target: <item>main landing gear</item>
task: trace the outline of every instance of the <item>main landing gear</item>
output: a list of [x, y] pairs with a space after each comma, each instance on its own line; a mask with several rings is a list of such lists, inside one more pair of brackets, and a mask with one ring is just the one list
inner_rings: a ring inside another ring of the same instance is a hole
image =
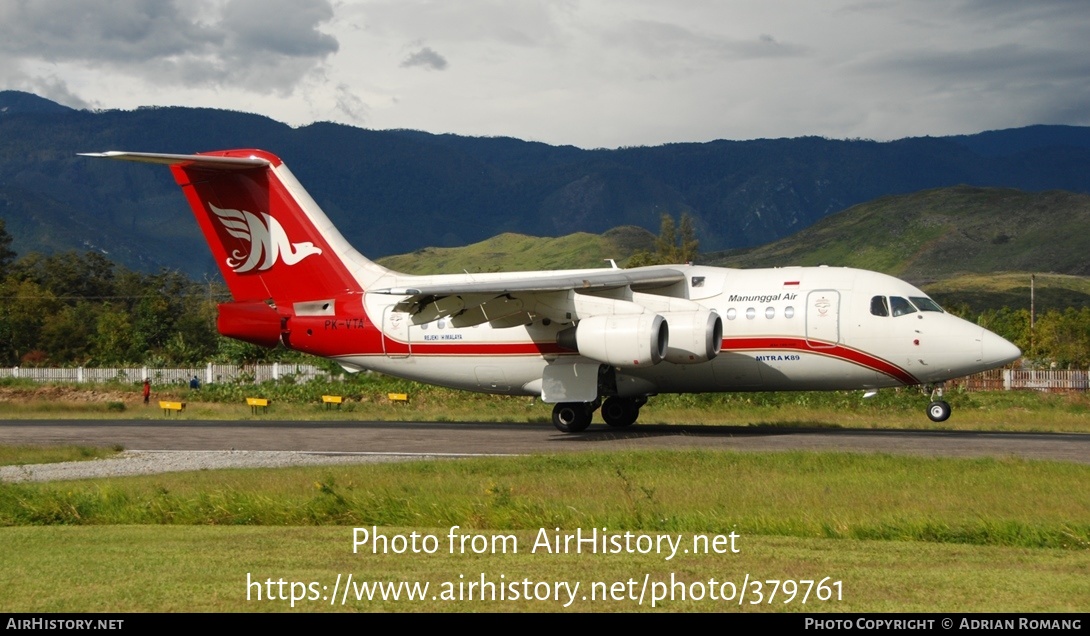
[[600, 403], [597, 399], [595, 402], [587, 403], [580, 402], [558, 403], [554, 406], [552, 417], [554, 426], [560, 431], [566, 433], [572, 433], [584, 431], [588, 428], [591, 422], [594, 411]]
[[639, 415], [639, 410], [647, 401], [647, 397], [637, 398], [610, 397], [604, 403], [601, 410], [601, 415], [606, 424], [612, 427], [625, 427], [635, 423]]
[[559, 431], [567, 433], [581, 432], [588, 428], [592, 420], [594, 411], [601, 405], [601, 415], [606, 424], [612, 427], [625, 427], [634, 423], [638, 418], [640, 409], [647, 401], [647, 397], [631, 398], [623, 398], [614, 396], [609, 398], [602, 404], [600, 400], [589, 403], [575, 402], [559, 403], [554, 406], [552, 419], [554, 425]]
[[944, 387], [944, 383], [939, 383], [931, 387], [931, 401], [927, 409], [927, 414], [930, 420], [937, 423], [946, 421], [951, 416], [951, 406], [946, 401], [942, 400]]

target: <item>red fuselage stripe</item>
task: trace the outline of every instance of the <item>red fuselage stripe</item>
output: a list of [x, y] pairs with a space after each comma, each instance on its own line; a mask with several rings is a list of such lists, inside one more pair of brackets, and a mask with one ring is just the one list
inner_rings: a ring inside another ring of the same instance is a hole
[[785, 337], [758, 337], [754, 338], [724, 338], [722, 351], [779, 350], [791, 350], [832, 357], [866, 367], [894, 378], [908, 385], [919, 384], [919, 380], [903, 369], [887, 361], [858, 350], [841, 345], [821, 342], [816, 346], [806, 339]]
[[[801, 337], [767, 337], [724, 338], [721, 352], [772, 351], [796, 351], [838, 359], [868, 368], [891, 377], [907, 385], [919, 384], [919, 380], [907, 371], [888, 361], [858, 350], [838, 344], [824, 343], [813, 343]], [[549, 342], [471, 343], [429, 343], [412, 342], [411, 355], [417, 356], [531, 356], [572, 354], [576, 353]], [[402, 348], [406, 343], [398, 342]]]

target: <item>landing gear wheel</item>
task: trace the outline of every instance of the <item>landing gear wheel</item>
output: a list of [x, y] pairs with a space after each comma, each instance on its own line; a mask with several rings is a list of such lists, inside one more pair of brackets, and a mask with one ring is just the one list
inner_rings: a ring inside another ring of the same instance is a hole
[[632, 424], [637, 420], [639, 413], [639, 407], [635, 400], [617, 397], [611, 397], [605, 401], [601, 408], [601, 415], [606, 424], [612, 427], [625, 427]]
[[927, 409], [927, 413], [930, 420], [934, 422], [942, 422], [947, 420], [951, 414], [951, 407], [947, 402], [940, 400], [931, 402]]
[[566, 433], [574, 433], [586, 430], [590, 425], [593, 413], [593, 409], [590, 404], [575, 402], [573, 403], [559, 403], [554, 406], [552, 417], [554, 426], [560, 431]]

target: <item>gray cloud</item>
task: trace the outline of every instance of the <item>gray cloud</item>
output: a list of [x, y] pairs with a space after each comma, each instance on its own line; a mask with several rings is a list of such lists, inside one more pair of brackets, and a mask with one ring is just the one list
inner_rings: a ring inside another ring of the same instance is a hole
[[113, 62], [181, 55], [223, 43], [224, 35], [221, 30], [197, 23], [181, 13], [175, 3], [165, 0], [37, 0], [33, 3], [15, 0], [0, 0], [0, 49], [7, 53], [50, 61], [88, 60]]
[[361, 125], [366, 122], [368, 111], [366, 104], [354, 93], [348, 85], [342, 83], [337, 85], [335, 99], [336, 107], [337, 111], [342, 113], [351, 121]]
[[163, 85], [208, 86], [238, 85], [260, 92], [290, 93], [296, 84], [339, 48], [336, 39], [318, 29], [333, 17], [330, 0], [229, 0], [201, 6], [176, 0], [0, 0], [0, 53], [31, 61], [74, 63], [95, 68], [107, 67]]
[[318, 31], [317, 27], [333, 18], [333, 8], [328, 0], [311, 0], [304, 2], [297, 0], [231, 0], [224, 10], [222, 28], [229, 33], [238, 52], [249, 54], [270, 53], [283, 56], [321, 58], [338, 51], [336, 38]]
[[32, 93], [66, 106], [77, 109], [94, 109], [101, 106], [98, 102], [85, 100], [72, 91], [64, 80], [53, 75], [43, 76], [31, 76], [18, 69], [0, 65], [0, 87], [13, 90], [19, 90]]
[[675, 64], [686, 61], [702, 65], [718, 61], [747, 60], [799, 56], [805, 51], [802, 47], [780, 42], [767, 33], [756, 35], [751, 39], [737, 39], [691, 29], [677, 24], [651, 20], [631, 20], [618, 25], [604, 35], [604, 40], [608, 45], [624, 47], [636, 51], [660, 64]]
[[547, 44], [559, 37], [556, 19], [568, 11], [568, 2], [548, 0], [522, 0], [518, 2], [499, 0], [460, 0], [456, 2], [434, 2], [430, 0], [373, 0], [365, 4], [368, 27], [379, 32], [402, 34], [419, 41], [448, 42], [499, 43], [521, 47], [532, 47]]
[[886, 55], [862, 65], [870, 74], [915, 87], [915, 93], [945, 102], [951, 116], [960, 108], [975, 111], [972, 122], [964, 122], [966, 130], [976, 126], [1005, 126], [1023, 123], [1090, 123], [1090, 59], [1071, 51], [1047, 46], [1032, 46], [1010, 43], [963, 50], [906, 51]]
[[401, 62], [400, 66], [405, 68], [412, 67], [422, 67], [429, 70], [445, 70], [448, 65], [447, 60], [441, 55], [429, 47], [425, 47], [415, 52], [414, 52]]

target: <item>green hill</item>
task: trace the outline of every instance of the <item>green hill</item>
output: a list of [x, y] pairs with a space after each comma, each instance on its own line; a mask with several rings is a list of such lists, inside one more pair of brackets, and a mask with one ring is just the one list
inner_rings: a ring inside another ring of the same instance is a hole
[[1062, 191], [1031, 192], [1009, 189], [957, 186], [877, 199], [839, 212], [794, 235], [757, 248], [711, 255], [710, 264], [745, 268], [820, 264], [857, 267], [885, 272], [916, 283], [947, 305], [967, 304], [975, 311], [1002, 306], [1029, 308], [1030, 272], [1058, 275], [1037, 277], [1037, 309], [1090, 306], [1090, 232], [1090, 196]]
[[739, 267], [761, 267], [791, 265], [843, 265], [878, 270], [920, 283], [963, 273], [988, 273], [1006, 271], [1048, 272], [1090, 276], [1090, 232], [1090, 196], [1063, 191], [1033, 192], [1006, 189], [959, 186], [888, 197], [851, 207], [785, 239], [749, 250], [723, 253], [714, 258], [714, 264]]
[[[944, 306], [949, 308], [967, 306], [975, 313], [1005, 307], [1029, 310], [1031, 302], [1031, 274], [1023, 272], [1013, 273], [981, 274], [966, 274], [931, 282], [923, 285], [928, 294]], [[1063, 310], [1069, 307], [1079, 308], [1090, 307], [1090, 277], [1055, 274], [1035, 274], [1034, 295], [1035, 299], [1034, 306], [1039, 315], [1049, 310]]]
[[604, 267], [606, 258], [620, 262], [639, 250], [653, 250], [655, 236], [641, 228], [625, 226], [610, 230], [600, 236], [582, 232], [555, 238], [534, 237], [512, 233], [504, 233], [481, 242], [459, 248], [426, 248], [407, 254], [387, 257], [379, 260], [382, 265], [398, 271], [414, 274], [440, 274], [444, 273], [543, 270]]
[[[796, 235], [756, 248], [708, 255], [698, 261], [703, 264], [747, 268], [821, 264], [856, 267], [885, 272], [916, 283], [949, 307], [967, 307], [974, 312], [1003, 307], [1030, 308], [1030, 272], [1036, 273], [1036, 309], [1040, 310], [1090, 307], [1090, 211], [1090, 196], [1062, 191], [1026, 192], [1020, 190], [958, 186], [878, 199], [835, 214]], [[638, 249], [653, 250], [653, 236], [644, 229], [625, 227], [599, 235], [580, 233], [557, 238], [537, 238], [507, 233], [463, 248], [429, 248], [380, 260], [386, 266], [410, 273], [448, 273], [598, 267], [609, 257], [621, 262]]]

